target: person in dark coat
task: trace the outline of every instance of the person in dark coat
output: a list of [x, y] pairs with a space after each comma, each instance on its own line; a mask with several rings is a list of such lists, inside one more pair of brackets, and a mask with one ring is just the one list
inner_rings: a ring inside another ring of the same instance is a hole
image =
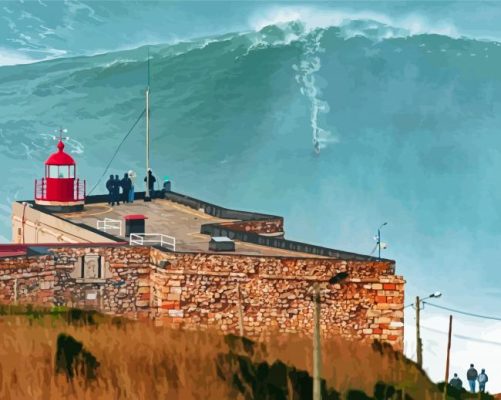
[[119, 175], [115, 175], [114, 186], [114, 197], [116, 201], [117, 205], [120, 205], [120, 190], [121, 184], [120, 180]]
[[467, 372], [467, 379], [469, 383], [470, 389], [471, 393], [475, 393], [476, 382], [478, 377], [478, 373], [476, 369], [474, 368], [474, 364], [470, 364], [470, 367]]
[[454, 373], [454, 377], [450, 380], [449, 384], [453, 387], [459, 390], [461, 390], [463, 387], [462, 380], [459, 378], [457, 373]]
[[156, 179], [152, 173], [151, 169], [149, 169], [148, 172], [148, 176], [144, 178], [144, 182], [147, 182], [149, 179], [148, 186], [149, 190], [151, 199], [152, 198], [154, 198], [154, 185], [156, 181]]
[[114, 176], [112, 175], [110, 175], [110, 177], [108, 181], [106, 183], [106, 188], [108, 191], [108, 204], [113, 206], [114, 204]]
[[128, 175], [128, 173], [125, 173], [124, 176], [120, 182], [120, 184], [122, 188], [122, 201], [125, 203], [129, 203], [129, 193], [131, 189], [132, 185], [132, 182]]

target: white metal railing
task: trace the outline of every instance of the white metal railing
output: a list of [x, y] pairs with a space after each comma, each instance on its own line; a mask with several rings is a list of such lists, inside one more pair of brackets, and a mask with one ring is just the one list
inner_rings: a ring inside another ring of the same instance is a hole
[[97, 223], [97, 229], [107, 232], [109, 230], [117, 230], [119, 231], [119, 235], [122, 236], [122, 222], [123, 221], [106, 218], [103, 220], [98, 220]]
[[131, 232], [129, 241], [130, 245], [139, 245], [158, 244], [163, 247], [166, 247], [174, 251], [176, 250], [176, 241], [175, 237], [168, 236], [168, 235], [153, 233], [142, 233], [138, 234], [132, 233]]

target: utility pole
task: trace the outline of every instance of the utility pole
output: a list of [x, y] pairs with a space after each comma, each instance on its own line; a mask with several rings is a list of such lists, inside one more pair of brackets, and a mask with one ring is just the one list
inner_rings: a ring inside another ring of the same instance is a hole
[[447, 398], [447, 394], [449, 378], [450, 353], [451, 346], [452, 328], [452, 319], [453, 319], [452, 315], [450, 315], [449, 324], [448, 338], [447, 355], [446, 360], [445, 381], [443, 399], [446, 400]]
[[[322, 400], [321, 387], [321, 368], [322, 364], [321, 347], [320, 327], [321, 309], [321, 303], [320, 284], [316, 281], [310, 289], [313, 294], [314, 309], [313, 310], [313, 385], [313, 400]], [[334, 277], [333, 275], [328, 281], [328, 284], [333, 285], [339, 284], [347, 278], [349, 274], [345, 271], [337, 273]]]
[[314, 324], [313, 347], [313, 400], [321, 400], [321, 383], [320, 379], [321, 373], [321, 354], [320, 331], [320, 285], [317, 283], [315, 283], [313, 288], [314, 304]]
[[378, 258], [380, 261], [381, 257], [381, 237], [380, 228], [378, 228], [378, 242], [377, 240], [378, 248]]
[[237, 283], [238, 306], [239, 328], [239, 333], [241, 337], [244, 337], [243, 315], [242, 304], [241, 299], [240, 284], [241, 283]]
[[16, 277], [14, 280], [14, 304], [17, 305], [18, 297], [18, 280]]
[[420, 335], [420, 299], [418, 295], [416, 298], [415, 308], [416, 310], [416, 344], [417, 362], [418, 366], [422, 368], [423, 361], [422, 358], [422, 343]]

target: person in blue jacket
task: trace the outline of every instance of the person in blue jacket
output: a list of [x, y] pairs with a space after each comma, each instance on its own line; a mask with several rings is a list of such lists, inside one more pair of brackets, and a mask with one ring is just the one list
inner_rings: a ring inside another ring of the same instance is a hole
[[488, 377], [486, 373], [485, 374], [485, 369], [482, 369], [480, 374], [478, 375], [479, 389], [480, 392], [485, 392], [485, 388], [486, 384], [488, 381]]

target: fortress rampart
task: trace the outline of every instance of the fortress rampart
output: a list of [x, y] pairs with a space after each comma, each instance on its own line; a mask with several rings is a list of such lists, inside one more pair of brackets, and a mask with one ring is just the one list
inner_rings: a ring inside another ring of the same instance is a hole
[[[130, 246], [118, 244], [82, 244], [60, 247], [51, 245], [45, 254], [0, 258], [0, 301], [4, 303], [29, 303], [63, 305], [96, 309], [106, 313], [141, 319], [153, 318], [158, 324], [171, 324], [192, 328], [215, 328], [227, 333], [239, 333], [241, 319], [245, 336], [256, 338], [276, 331], [311, 335], [312, 330], [313, 305], [309, 291], [313, 283], [318, 282], [323, 286], [321, 321], [322, 333], [325, 337], [338, 335], [357, 340], [381, 339], [401, 350], [403, 345], [403, 322], [404, 280], [395, 274], [394, 263], [388, 260], [338, 260], [330, 258], [271, 256], [190, 252], [168, 252], [154, 247]], [[328, 285], [328, 278], [341, 271], [348, 272], [349, 278], [340, 285]]]

